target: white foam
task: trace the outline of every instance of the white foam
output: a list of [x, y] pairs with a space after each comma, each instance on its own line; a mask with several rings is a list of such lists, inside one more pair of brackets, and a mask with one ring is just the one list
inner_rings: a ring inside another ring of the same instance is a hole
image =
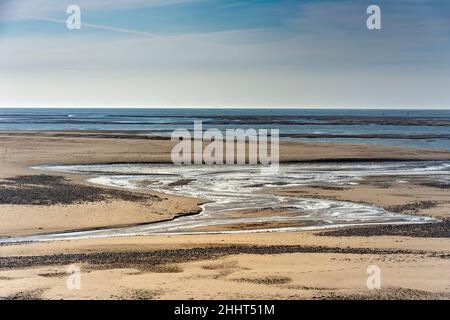
[[[202, 213], [198, 215], [181, 217], [171, 221], [124, 228], [46, 235], [20, 238], [0, 239], [0, 243], [19, 241], [40, 241], [95, 237], [143, 235], [210, 233], [212, 232], [192, 230], [196, 228], [215, 226], [217, 230], [212, 233], [275, 232], [318, 229], [354, 225], [420, 223], [437, 221], [427, 217], [408, 216], [390, 212], [372, 205], [341, 201], [272, 195], [264, 192], [264, 188], [273, 186], [332, 185], [341, 186], [358, 184], [364, 176], [403, 175], [425, 175], [430, 177], [434, 175], [441, 180], [450, 181], [450, 165], [445, 162], [397, 162], [393, 163], [359, 164], [295, 164], [281, 165], [279, 173], [274, 176], [261, 176], [259, 166], [183, 166], [142, 164], [54, 166], [34, 167], [38, 169], [89, 174], [94, 173], [98, 176], [88, 181], [101, 185], [132, 189], [142, 188], [141, 181], [146, 180], [157, 181], [147, 187], [152, 190], [165, 193], [206, 199], [210, 201], [202, 206]], [[292, 227], [250, 230], [219, 230], [225, 225], [265, 222], [280, 222], [293, 223]], [[289, 211], [290, 215], [278, 215], [258, 217], [231, 216], [229, 211], [261, 209], [272, 208], [278, 211]], [[193, 180], [189, 184], [182, 186], [174, 186], [170, 184], [181, 179]], [[301, 222], [307, 223], [307, 226], [295, 227]]]

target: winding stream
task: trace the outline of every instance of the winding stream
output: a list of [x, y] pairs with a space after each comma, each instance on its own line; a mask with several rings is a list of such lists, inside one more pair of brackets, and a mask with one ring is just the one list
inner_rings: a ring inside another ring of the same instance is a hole
[[[89, 181], [96, 184], [131, 189], [139, 189], [146, 188], [163, 193], [201, 198], [210, 201], [202, 206], [202, 212], [197, 215], [180, 217], [170, 221], [129, 227], [20, 237], [0, 238], [0, 243], [11, 243], [29, 241], [44, 241], [98, 237], [148, 235], [267, 232], [299, 231], [372, 224], [405, 224], [434, 222], [433, 218], [397, 214], [372, 205], [341, 201], [274, 195], [263, 191], [268, 188], [304, 186], [330, 186], [335, 187], [358, 184], [366, 176], [397, 176], [397, 183], [408, 183], [407, 178], [414, 176], [425, 176], [433, 182], [450, 183], [450, 162], [393, 162], [391, 163], [364, 163], [282, 164], [277, 175], [263, 175], [259, 166], [182, 166], [147, 164], [93, 165], [81, 165], [65, 166], [55, 165], [35, 167], [36, 169], [94, 175]], [[241, 214], [249, 211], [257, 213], [264, 209], [272, 209], [273, 214]], [[268, 222], [268, 227], [259, 227], [245, 228], [248, 224], [260, 225]], [[186, 183], [174, 183], [182, 181]]]

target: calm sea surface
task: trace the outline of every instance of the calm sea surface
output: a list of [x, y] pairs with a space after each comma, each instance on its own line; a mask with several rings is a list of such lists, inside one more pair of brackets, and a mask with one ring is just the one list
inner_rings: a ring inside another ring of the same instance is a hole
[[216, 128], [223, 130], [229, 128], [279, 129], [282, 139], [309, 141], [343, 142], [418, 147], [450, 150], [450, 110], [374, 110], [298, 109], [224, 109], [215, 108], [211, 109], [0, 109], [0, 131], [35, 130], [104, 130], [121, 131], [128, 130], [157, 135], [169, 135], [174, 129], [181, 128], [192, 129], [194, 120], [203, 120], [203, 129]]

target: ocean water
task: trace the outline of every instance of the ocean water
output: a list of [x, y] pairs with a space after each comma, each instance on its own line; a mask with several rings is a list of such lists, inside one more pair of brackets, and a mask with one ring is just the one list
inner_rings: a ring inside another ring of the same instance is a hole
[[138, 131], [143, 134], [168, 136], [174, 129], [183, 128], [192, 130], [194, 120], [203, 120], [203, 129], [216, 128], [223, 130], [228, 128], [279, 129], [282, 139], [307, 141], [343, 142], [440, 149], [450, 150], [450, 110], [378, 110], [312, 109], [222, 109], [218, 108], [204, 109], [130, 109], [0, 109], [0, 131], [37, 130], [83, 130]]

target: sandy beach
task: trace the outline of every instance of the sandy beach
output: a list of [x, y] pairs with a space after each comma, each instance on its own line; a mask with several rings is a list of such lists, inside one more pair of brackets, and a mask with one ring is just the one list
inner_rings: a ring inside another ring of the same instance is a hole
[[[264, 191], [269, 194], [316, 199], [332, 199], [375, 205], [390, 211], [409, 215], [433, 217], [442, 222], [417, 225], [375, 226], [301, 232], [115, 237], [4, 245], [0, 246], [0, 297], [6, 299], [234, 299], [417, 299], [450, 298], [450, 228], [448, 222], [450, 201], [448, 185], [430, 182], [423, 176], [390, 177], [366, 177], [358, 185], [335, 188], [320, 186], [270, 188]], [[31, 166], [51, 164], [168, 163], [174, 142], [154, 137], [147, 137], [134, 132], [0, 132], [0, 155], [3, 164], [0, 168], [0, 237], [7, 237], [136, 225], [170, 220], [178, 216], [197, 214], [206, 199], [177, 196], [148, 190], [130, 191], [119, 188], [107, 188], [86, 181], [93, 175], [35, 170]], [[280, 161], [284, 163], [361, 162], [450, 160], [450, 152], [392, 147], [324, 143], [282, 142], [280, 146]], [[82, 290], [69, 290], [66, 285], [67, 267], [73, 263], [81, 268]], [[382, 273], [382, 290], [368, 290], [366, 284], [368, 275], [366, 271], [371, 264], [379, 266]], [[266, 209], [261, 211], [230, 213], [236, 215], [271, 216], [275, 211]]]
[[[300, 316], [307, 300], [450, 300], [450, 37], [450, 1], [356, 1], [186, 0], [0, 1], [0, 256], [0, 300], [18, 310], [15, 300], [109, 300], [124, 313], [123, 305], [137, 306], [125, 300], [155, 300], [141, 304], [157, 319], [266, 317], [279, 318], [293, 314]], [[313, 314], [334, 308], [317, 308], [314, 301]], [[347, 310], [346, 303], [331, 303]]]

